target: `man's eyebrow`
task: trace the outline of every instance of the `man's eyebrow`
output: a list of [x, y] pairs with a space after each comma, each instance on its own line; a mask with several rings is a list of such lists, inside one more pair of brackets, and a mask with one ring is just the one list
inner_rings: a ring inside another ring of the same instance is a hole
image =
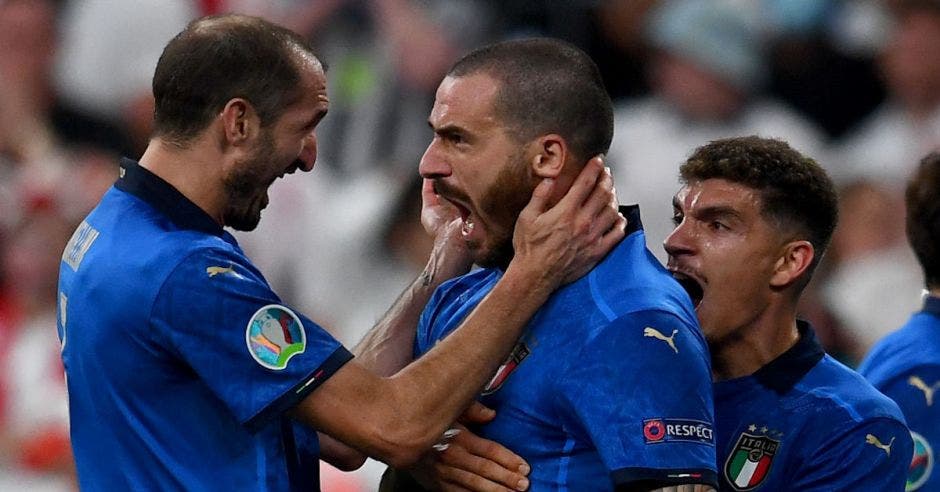
[[741, 215], [738, 210], [731, 206], [718, 204], [719, 205], [712, 205], [704, 207], [698, 210], [697, 215], [710, 218], [719, 217], [727, 217], [736, 219], [740, 219]]
[[442, 134], [458, 132], [463, 132], [466, 130], [461, 127], [454, 124], [446, 124], [439, 127], [435, 127], [429, 120], [428, 124], [432, 131], [438, 134]]

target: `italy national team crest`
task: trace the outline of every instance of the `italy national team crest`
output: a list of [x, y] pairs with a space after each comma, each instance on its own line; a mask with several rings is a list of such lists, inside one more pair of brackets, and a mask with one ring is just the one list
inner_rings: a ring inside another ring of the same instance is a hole
[[505, 363], [500, 366], [494, 376], [484, 388], [481, 395], [489, 395], [499, 390], [509, 376], [516, 368], [530, 353], [530, 349], [523, 341], [519, 341], [508, 358]]
[[907, 481], [905, 491], [911, 491], [919, 490], [927, 481], [930, 478], [935, 459], [931, 447], [926, 439], [918, 433], [912, 431], [911, 433], [914, 443], [914, 451], [912, 461], [909, 468]]
[[742, 491], [752, 490], [760, 485], [768, 475], [775, 454], [781, 442], [764, 435], [756, 435], [743, 432], [739, 438], [733, 450], [730, 454], [726, 462], [724, 471], [728, 481], [735, 490]]
[[282, 370], [287, 367], [288, 361], [294, 356], [304, 352], [306, 345], [306, 339], [303, 325], [297, 316], [289, 309], [283, 306], [272, 304], [261, 308], [251, 318], [246, 329], [246, 341], [250, 355], [263, 367], [274, 370]]

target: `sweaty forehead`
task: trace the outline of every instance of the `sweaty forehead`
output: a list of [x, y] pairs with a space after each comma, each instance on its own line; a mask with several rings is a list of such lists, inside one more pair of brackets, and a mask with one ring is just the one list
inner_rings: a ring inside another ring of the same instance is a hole
[[430, 120], [432, 125], [437, 126], [452, 124], [459, 124], [465, 121], [496, 123], [496, 117], [493, 110], [493, 105], [498, 89], [498, 81], [487, 75], [479, 73], [458, 77], [448, 76], [441, 83], [437, 91], [434, 106], [431, 113]]
[[314, 57], [308, 55], [301, 58], [301, 68], [302, 72], [301, 88], [301, 96], [304, 100], [319, 105], [327, 105], [329, 101], [327, 91], [327, 79], [323, 68], [319, 61]]
[[681, 188], [674, 198], [674, 204], [685, 210], [718, 207], [718, 206], [737, 209], [758, 209], [760, 205], [760, 195], [758, 191], [746, 185], [722, 179], [708, 179], [700, 181], [692, 181]]

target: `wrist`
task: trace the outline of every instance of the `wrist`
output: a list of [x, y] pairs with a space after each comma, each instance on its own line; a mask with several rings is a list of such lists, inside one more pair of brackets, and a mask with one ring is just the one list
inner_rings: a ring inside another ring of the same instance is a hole
[[423, 285], [432, 287], [436, 287], [445, 281], [468, 272], [473, 264], [472, 258], [463, 239], [457, 235], [450, 233], [453, 231], [444, 231], [436, 237], [432, 250], [425, 268], [421, 276]]
[[531, 294], [531, 298], [541, 304], [561, 283], [550, 267], [546, 268], [542, 265], [534, 264], [530, 266], [515, 257], [506, 268], [502, 281], [514, 292], [522, 294]]

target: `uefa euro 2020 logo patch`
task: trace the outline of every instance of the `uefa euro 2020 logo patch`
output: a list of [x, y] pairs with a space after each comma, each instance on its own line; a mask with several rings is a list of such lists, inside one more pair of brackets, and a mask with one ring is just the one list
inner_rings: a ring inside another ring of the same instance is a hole
[[930, 478], [935, 459], [932, 448], [927, 440], [921, 435], [912, 431], [911, 433], [914, 443], [914, 452], [912, 461], [909, 468], [906, 491], [912, 491], [919, 490], [927, 481]]
[[306, 345], [306, 338], [303, 326], [297, 315], [287, 308], [280, 305], [272, 304], [260, 308], [252, 317], [246, 329], [246, 342], [250, 355], [263, 367], [274, 370], [282, 370], [287, 367], [288, 361], [294, 356], [304, 352]]

